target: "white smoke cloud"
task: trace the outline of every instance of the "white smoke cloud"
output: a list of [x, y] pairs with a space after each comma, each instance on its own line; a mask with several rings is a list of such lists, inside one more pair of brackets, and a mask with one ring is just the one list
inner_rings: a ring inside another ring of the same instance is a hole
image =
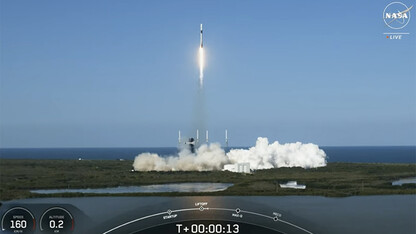
[[303, 144], [299, 142], [284, 144], [280, 144], [276, 141], [270, 145], [267, 138], [259, 137], [255, 146], [248, 149], [234, 149], [226, 154], [218, 143], [206, 144], [202, 145], [196, 150], [195, 154], [191, 153], [188, 149], [182, 149], [177, 156], [161, 157], [159, 155], [150, 153], [143, 153], [136, 156], [133, 166], [136, 171], [198, 171], [221, 170], [225, 164], [234, 163], [250, 163], [250, 169], [264, 169], [282, 167], [294, 167], [313, 168], [326, 166], [326, 153], [314, 144]]
[[283, 167], [292, 167], [313, 168], [326, 166], [326, 155], [324, 151], [320, 149], [317, 145], [309, 143], [310, 144], [303, 144], [299, 142], [294, 143], [280, 144], [276, 141], [270, 145], [267, 138], [258, 137], [255, 146], [248, 149], [234, 149], [227, 153], [227, 157], [233, 162], [239, 163], [250, 162], [250, 169], [265, 169]]
[[206, 144], [202, 145], [196, 150], [195, 154], [191, 153], [189, 149], [182, 149], [177, 156], [161, 157], [156, 154], [147, 153], [143, 153], [137, 156], [134, 161], [133, 166], [136, 171], [197, 171], [220, 170], [223, 168], [223, 165], [229, 163], [229, 161], [224, 151], [217, 142], [207, 145]]

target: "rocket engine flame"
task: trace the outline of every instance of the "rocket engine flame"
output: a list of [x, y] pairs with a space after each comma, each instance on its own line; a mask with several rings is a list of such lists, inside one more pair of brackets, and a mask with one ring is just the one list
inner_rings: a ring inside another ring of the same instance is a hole
[[199, 78], [200, 80], [200, 86], [202, 89], [203, 83], [203, 76], [204, 60], [204, 50], [201, 46], [199, 49], [199, 60], [200, 74]]

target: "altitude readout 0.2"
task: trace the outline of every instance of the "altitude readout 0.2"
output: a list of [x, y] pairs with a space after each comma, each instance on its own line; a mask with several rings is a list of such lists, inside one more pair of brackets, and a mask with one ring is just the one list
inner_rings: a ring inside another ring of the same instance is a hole
[[238, 233], [240, 232], [240, 228], [239, 224], [234, 224], [236, 223], [230, 224], [213, 223], [209, 224], [199, 223], [195, 223], [190, 225], [176, 224], [177, 232], [178, 234], [181, 233], [190, 233], [203, 234], [207, 233], [218, 234], [227, 234]]

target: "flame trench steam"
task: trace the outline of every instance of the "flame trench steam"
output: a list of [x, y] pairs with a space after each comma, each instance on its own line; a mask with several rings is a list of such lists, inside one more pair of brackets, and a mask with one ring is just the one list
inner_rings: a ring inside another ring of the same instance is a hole
[[276, 141], [270, 145], [267, 138], [258, 137], [256, 145], [248, 149], [233, 149], [226, 154], [219, 144], [215, 143], [202, 145], [196, 150], [195, 154], [191, 153], [187, 148], [182, 149], [178, 155], [172, 156], [162, 157], [156, 154], [148, 153], [139, 154], [134, 161], [133, 166], [136, 171], [198, 171], [221, 170], [225, 164], [232, 163], [250, 163], [250, 169], [254, 170], [284, 167], [292, 167], [313, 168], [326, 166], [326, 153], [314, 144], [304, 144], [299, 142], [284, 144], [280, 144]]

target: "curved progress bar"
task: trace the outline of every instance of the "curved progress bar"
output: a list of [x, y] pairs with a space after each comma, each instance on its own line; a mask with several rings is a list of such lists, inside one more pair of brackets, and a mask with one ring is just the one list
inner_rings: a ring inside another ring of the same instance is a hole
[[[186, 208], [188, 209], [183, 209], [173, 210], [169, 211], [172, 213], [168, 213], [168, 211], [157, 213], [139, 218], [130, 221], [122, 224], [111, 229], [103, 233], [103, 234], [107, 234], [120, 228], [139, 221], [149, 218], [165, 214], [168, 214], [189, 211], [201, 211], [201, 209], [199, 208]], [[286, 224], [299, 229], [307, 233], [312, 234], [314, 234], [313, 233], [303, 228], [284, 220], [280, 219], [276, 220]], [[274, 219], [274, 217], [254, 212], [242, 210], [240, 210], [239, 213], [245, 213], [259, 216], [267, 218]], [[208, 208], [203, 208], [203, 210], [219, 210], [235, 212], [235, 209], [223, 208], [212, 208], [206, 207]]]
[[[313, 233], [301, 227], [291, 223], [287, 221], [280, 219], [276, 220], [279, 221], [288, 225], [292, 226], [301, 230], [307, 233], [313, 234]], [[242, 210], [241, 209], [239, 213], [246, 213], [254, 215], [261, 216], [267, 218], [274, 219], [274, 217], [254, 212]], [[225, 208], [206, 208], [204, 209], [211, 210], [223, 210], [230, 211], [234, 211], [236, 210]]]
[[[239, 213], [246, 213], [255, 215], [260, 216], [267, 218], [273, 219], [274, 217], [254, 212], [242, 210], [240, 210]], [[235, 212], [236, 210], [225, 208], [206, 208], [204, 209], [211, 210], [222, 210]]]
[[[133, 220], [130, 221], [115, 227], [103, 233], [103, 234], [107, 234], [115, 230], [130, 224], [136, 222], [149, 218], [165, 214], [169, 214], [168, 213], [167, 211], [163, 212], [157, 213], [150, 215], [146, 216]], [[189, 208], [187, 209], [174, 210], [170, 211], [173, 213], [176, 212], [180, 212], [194, 210], [199, 210], [199, 208]]]

